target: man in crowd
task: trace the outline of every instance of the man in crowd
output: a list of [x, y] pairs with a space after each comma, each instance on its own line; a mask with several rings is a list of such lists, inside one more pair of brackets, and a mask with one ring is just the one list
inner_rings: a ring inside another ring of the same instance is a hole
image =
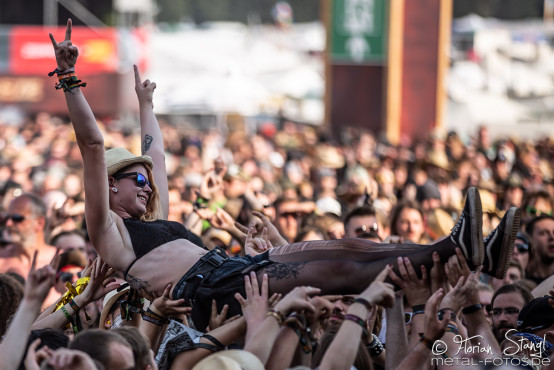
[[493, 327], [493, 332], [499, 344], [504, 340], [509, 330], [517, 328], [517, 323], [518, 315], [526, 303], [527, 303], [533, 299], [531, 292], [526, 288], [518, 284], [509, 284], [501, 287], [494, 293], [492, 300], [492, 308], [491, 312]]
[[46, 244], [44, 231], [47, 222], [46, 213], [46, 208], [43, 202], [37, 195], [29, 193], [25, 193], [10, 202], [5, 220], [5, 236], [10, 244], [0, 251], [0, 272], [14, 272], [24, 277], [28, 275], [34, 253], [37, 252], [37, 267], [41, 267], [50, 263], [55, 254], [55, 249], [53, 246]]

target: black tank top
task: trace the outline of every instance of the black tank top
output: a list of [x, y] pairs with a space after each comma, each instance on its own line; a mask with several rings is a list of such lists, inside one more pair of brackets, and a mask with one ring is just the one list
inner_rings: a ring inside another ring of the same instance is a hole
[[185, 239], [190, 241], [200, 247], [206, 249], [199, 237], [187, 229], [180, 223], [172, 221], [162, 220], [158, 220], [151, 222], [145, 222], [131, 218], [125, 218], [124, 222], [130, 236], [132, 242], [132, 246], [137, 259], [138, 259], [159, 246], [174, 240]]

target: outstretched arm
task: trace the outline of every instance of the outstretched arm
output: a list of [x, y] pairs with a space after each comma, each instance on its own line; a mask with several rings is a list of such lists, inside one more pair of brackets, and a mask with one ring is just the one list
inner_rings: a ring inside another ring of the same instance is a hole
[[169, 209], [169, 202], [167, 172], [165, 162], [163, 136], [156, 117], [153, 111], [153, 95], [156, 84], [148, 79], [142, 81], [137, 66], [134, 64], [135, 84], [135, 89], [138, 98], [141, 129], [142, 154], [151, 156], [153, 161], [153, 172], [155, 183], [158, 189], [163, 213], [163, 218], [167, 220]]
[[37, 252], [35, 252], [32, 263], [30, 272], [26, 282], [24, 295], [4, 338], [0, 344], [0, 369], [15, 369], [22, 360], [33, 321], [38, 315], [42, 304], [54, 282], [55, 271], [49, 264], [38, 270], [35, 269]]
[[[123, 241], [113, 220], [109, 205], [108, 180], [106, 170], [106, 164], [104, 150], [104, 142], [102, 134], [96, 123], [95, 118], [79, 86], [75, 85], [64, 88], [64, 93], [70, 118], [74, 128], [78, 145], [84, 162], [84, 178], [90, 180], [84, 182], [86, 198], [85, 203], [85, 215], [89, 234], [96, 250], [102, 258], [115, 268], [124, 269], [129, 261], [124, 260], [125, 254], [121, 253]], [[69, 73], [75, 73], [75, 66], [79, 52], [77, 48], [71, 41], [72, 24], [70, 18], [67, 23], [65, 38], [62, 42], [57, 43], [53, 35], [50, 35], [56, 58], [58, 78], [62, 78]], [[71, 80], [65, 80], [66, 84], [71, 84]]]

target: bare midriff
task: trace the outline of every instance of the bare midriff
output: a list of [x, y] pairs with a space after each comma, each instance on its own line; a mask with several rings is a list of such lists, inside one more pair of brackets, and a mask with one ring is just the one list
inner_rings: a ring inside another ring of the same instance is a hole
[[150, 292], [155, 292], [161, 296], [167, 284], [171, 283], [173, 287], [183, 276], [207, 251], [199, 247], [186, 239], [178, 239], [162, 245], [154, 249], [136, 261], [128, 273], [127, 281], [133, 286], [132, 280], [136, 278], [135, 283], [143, 284], [145, 289]]

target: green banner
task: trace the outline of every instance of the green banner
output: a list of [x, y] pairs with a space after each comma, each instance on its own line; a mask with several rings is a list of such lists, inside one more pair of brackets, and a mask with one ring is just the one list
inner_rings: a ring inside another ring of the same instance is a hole
[[342, 62], [356, 64], [383, 64], [386, 59], [386, 48], [388, 16], [387, 11], [388, 0], [333, 0], [331, 20], [331, 61], [336, 62]]

